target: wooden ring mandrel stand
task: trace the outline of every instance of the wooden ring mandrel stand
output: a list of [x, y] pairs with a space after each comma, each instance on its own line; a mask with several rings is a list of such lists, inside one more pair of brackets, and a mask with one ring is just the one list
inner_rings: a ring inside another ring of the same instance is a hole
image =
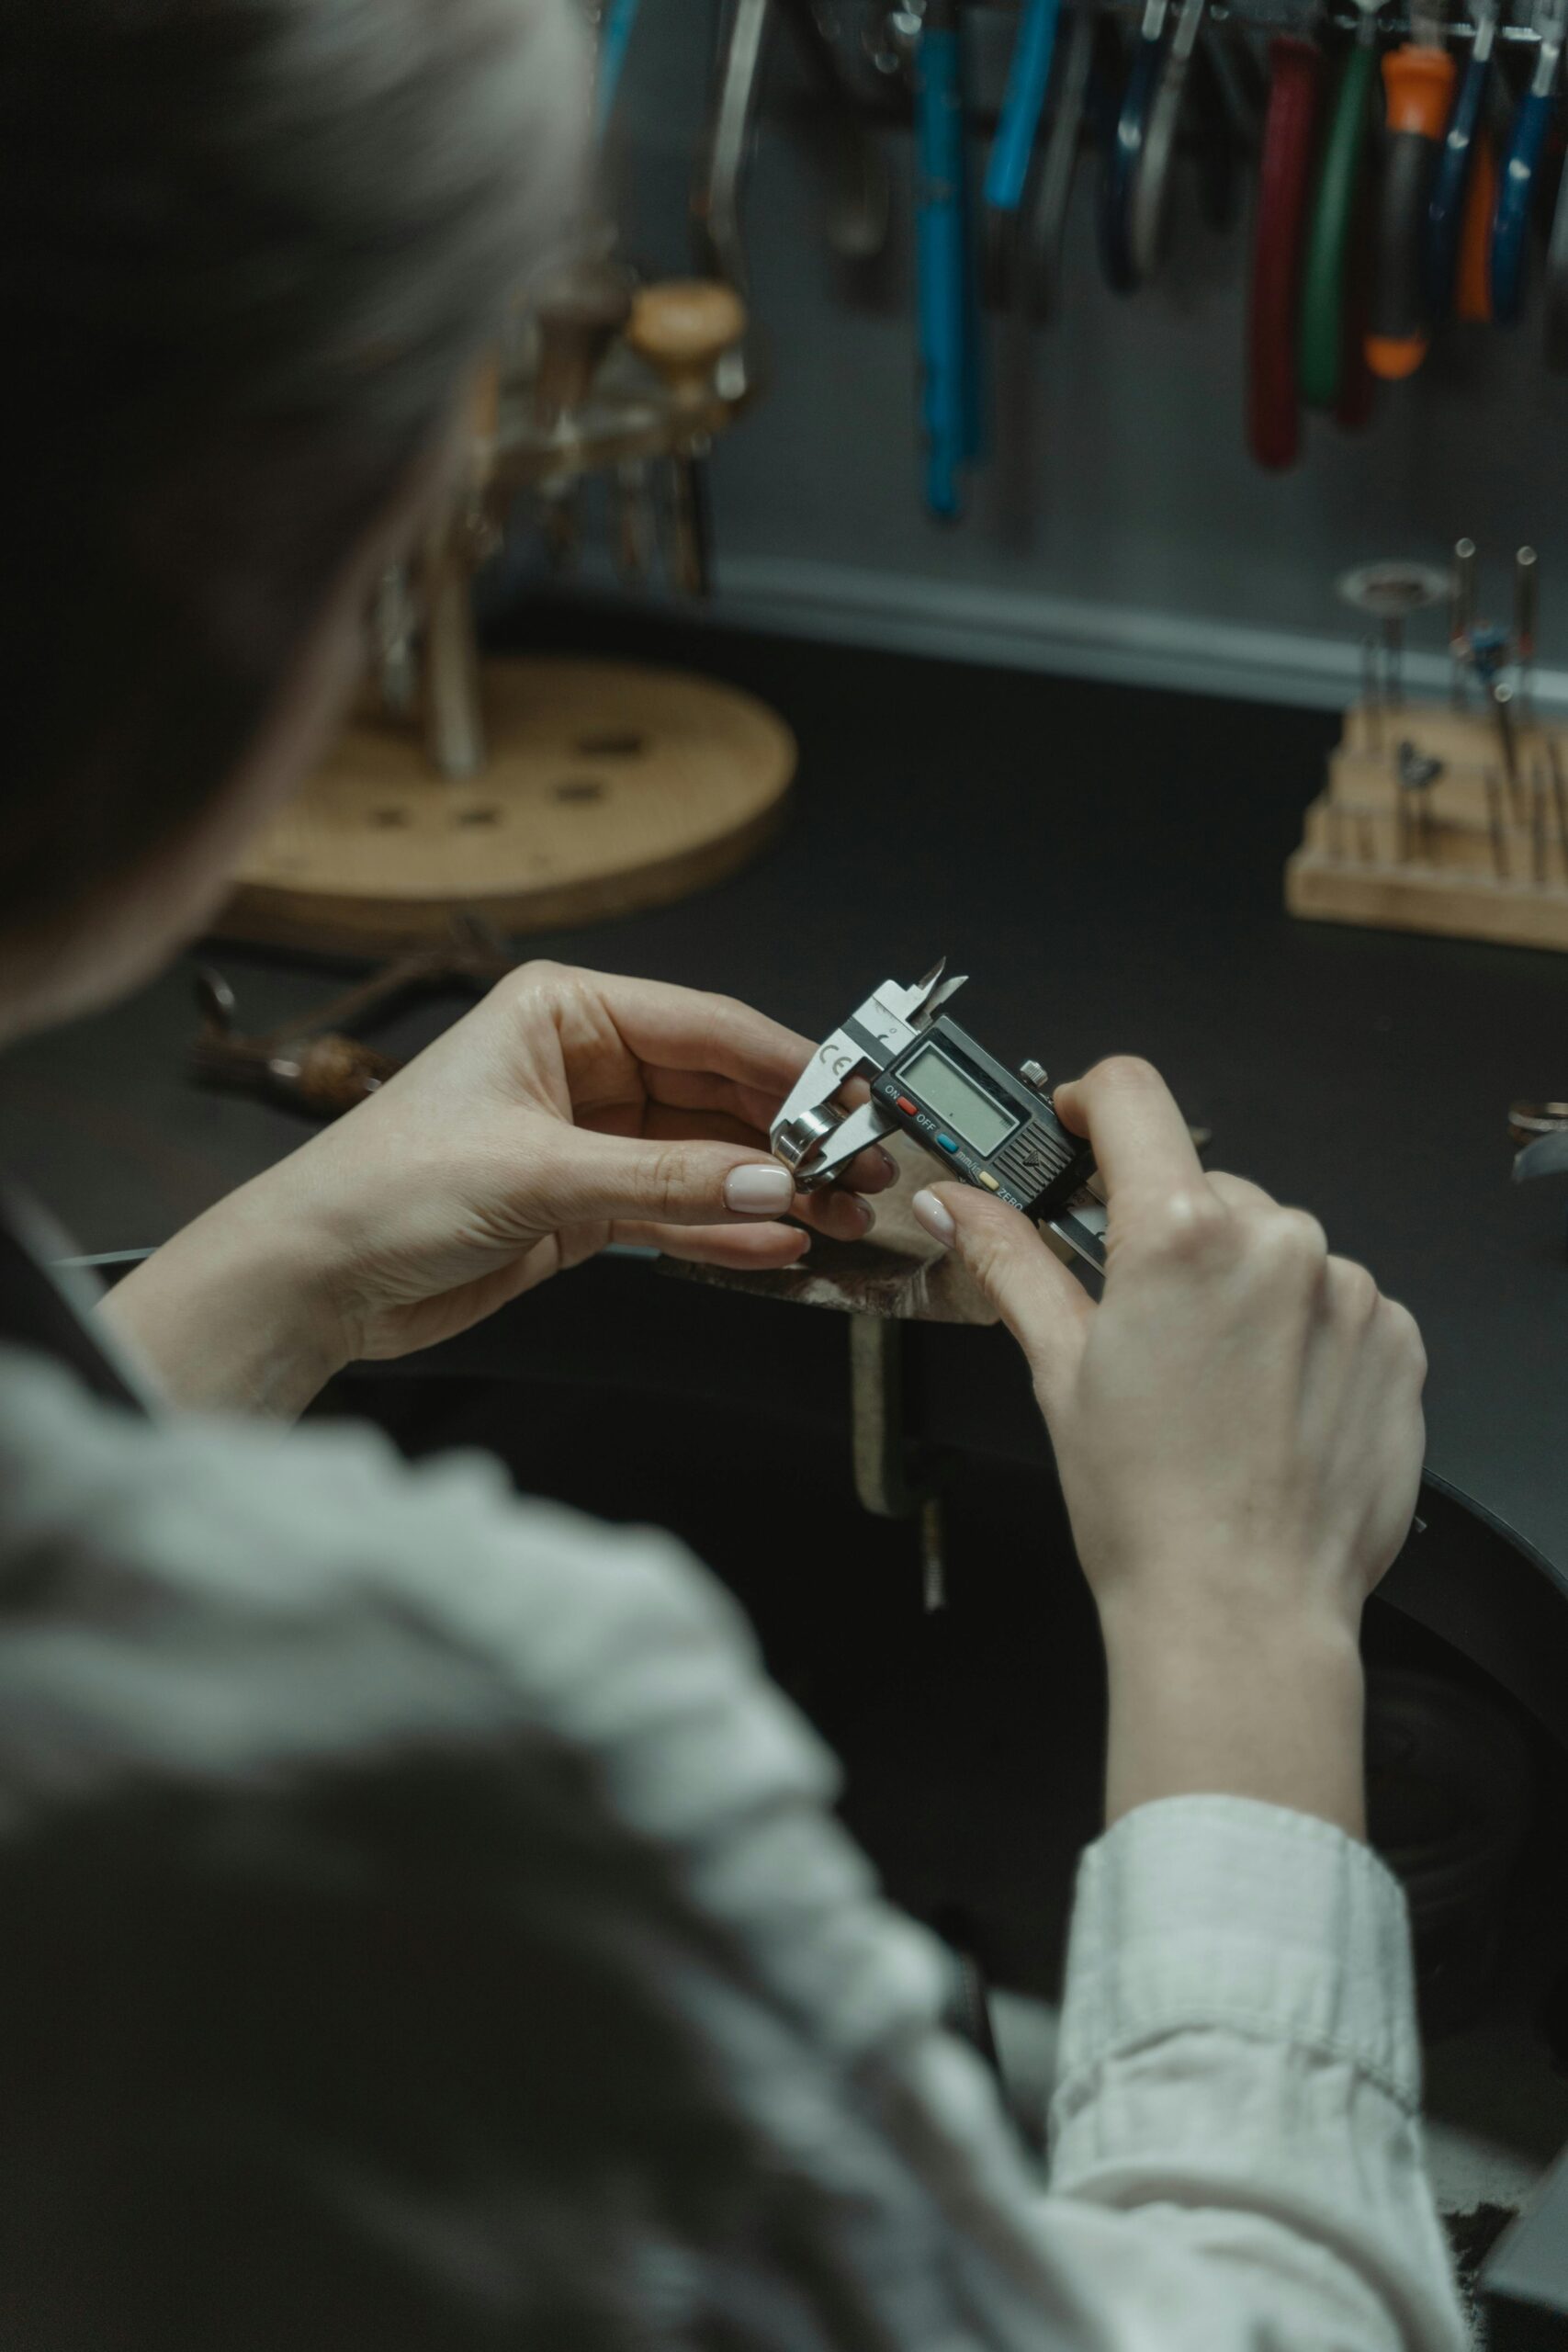
[[468, 910], [513, 935], [591, 922], [678, 899], [722, 877], [754, 854], [779, 822], [796, 758], [789, 729], [752, 696], [695, 676], [605, 662], [478, 659], [470, 603], [471, 571], [496, 536], [495, 513], [522, 486], [571, 482], [596, 465], [634, 466], [660, 455], [676, 467], [674, 572], [694, 592], [705, 586], [708, 559], [700, 462], [713, 434], [735, 415], [750, 379], [730, 393], [718, 388], [718, 369], [746, 334], [746, 310], [728, 287], [682, 282], [632, 292], [625, 273], [604, 263], [545, 290], [535, 378], [519, 389], [487, 369], [476, 394], [469, 472], [458, 502], [427, 541], [423, 561], [423, 639], [411, 727], [366, 703], [329, 760], [250, 849], [215, 935], [265, 945], [378, 955], [443, 937], [454, 914]]

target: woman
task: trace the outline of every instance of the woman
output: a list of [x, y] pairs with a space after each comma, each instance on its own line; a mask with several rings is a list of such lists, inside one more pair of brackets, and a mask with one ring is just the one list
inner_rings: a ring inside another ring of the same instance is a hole
[[[1111, 1693], [1106, 1837], [1085, 1857], [1069, 1964], [1050, 2196], [1033, 2194], [983, 2076], [937, 2029], [941, 1978], [922, 1938], [885, 1910], [829, 1815], [830, 1768], [761, 1675], [728, 1604], [672, 1546], [514, 1502], [482, 1464], [409, 1473], [366, 1433], [276, 1430], [342, 1363], [426, 1346], [620, 1237], [729, 1263], [786, 1264], [807, 1244], [785, 1210], [853, 1234], [892, 1170], [870, 1155], [842, 1193], [807, 1209], [764, 1149], [767, 1120], [807, 1049], [758, 1012], [686, 991], [529, 965], [377, 1097], [175, 1238], [102, 1309], [141, 1416], [77, 1335], [49, 1352], [15, 1327], [0, 1357], [0, 1933], [8, 2026], [0, 2127], [0, 2313], [28, 2347], [608, 2346], [1452, 2346], [1459, 2328], [1418, 2147], [1416, 2030], [1402, 1901], [1361, 1841], [1359, 1607], [1403, 1540], [1419, 1477], [1423, 1359], [1414, 1326], [1302, 1216], [1197, 1164], [1168, 1092], [1143, 1065], [1110, 1063], [1056, 1098], [1109, 1180], [1111, 1271], [1094, 1310], [1021, 1219], [954, 1186], [919, 1196], [927, 1227], [963, 1255], [1029, 1356], [1105, 1634]], [[110, 1000], [199, 929], [246, 834], [306, 770], [356, 673], [371, 590], [439, 495], [468, 375], [513, 282], [570, 225], [584, 114], [582, 62], [563, 0], [0, 0], [10, 374], [21, 401], [10, 536], [13, 757], [0, 842], [0, 1022], [16, 1035]]]

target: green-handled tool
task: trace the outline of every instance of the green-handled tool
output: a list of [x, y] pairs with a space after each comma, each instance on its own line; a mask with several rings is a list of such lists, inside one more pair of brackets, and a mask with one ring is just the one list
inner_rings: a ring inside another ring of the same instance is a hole
[[1377, 68], [1377, 20], [1382, 0], [1357, 0], [1359, 15], [1355, 40], [1342, 73], [1319, 165], [1303, 269], [1299, 345], [1300, 392], [1304, 404], [1320, 409], [1334, 410], [1340, 398], [1349, 255], [1366, 148], [1370, 111]]

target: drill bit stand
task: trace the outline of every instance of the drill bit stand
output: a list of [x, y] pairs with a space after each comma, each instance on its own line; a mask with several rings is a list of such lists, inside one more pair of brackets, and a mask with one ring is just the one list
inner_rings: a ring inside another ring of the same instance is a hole
[[[1451, 575], [1425, 575], [1425, 592], [1394, 616], [1383, 609], [1361, 699], [1347, 711], [1341, 741], [1330, 758], [1327, 788], [1307, 811], [1303, 843], [1286, 866], [1286, 904], [1296, 916], [1568, 950], [1568, 726], [1540, 718], [1529, 693], [1535, 642], [1536, 556], [1527, 548], [1516, 559], [1513, 627], [1491, 626], [1477, 616], [1475, 548], [1461, 539]], [[1436, 601], [1436, 581], [1450, 600], [1450, 702], [1406, 702], [1399, 662], [1405, 618]], [[1400, 568], [1376, 565], [1341, 583], [1349, 600], [1368, 613], [1378, 610], [1350, 590]], [[1404, 566], [1407, 591], [1420, 568]]]
[[[703, 473], [707, 447], [748, 406], [759, 381], [743, 306], [729, 288], [696, 280], [634, 289], [627, 273], [608, 257], [576, 263], [537, 293], [516, 351], [486, 373], [475, 402], [465, 481], [412, 569], [384, 580], [375, 615], [374, 670], [351, 724], [327, 761], [249, 849], [214, 935], [269, 946], [378, 956], [446, 938], [454, 916], [471, 915], [511, 935], [589, 922], [678, 899], [723, 876], [755, 853], [778, 824], [796, 759], [789, 729], [752, 696], [694, 675], [592, 661], [480, 657], [472, 616], [471, 579], [511, 531], [531, 515], [558, 565], [575, 550], [579, 486], [595, 472], [611, 481], [622, 574], [643, 578], [662, 537], [673, 583], [690, 594], [705, 594], [710, 571]], [[662, 519], [653, 494], [660, 474], [671, 491]]]

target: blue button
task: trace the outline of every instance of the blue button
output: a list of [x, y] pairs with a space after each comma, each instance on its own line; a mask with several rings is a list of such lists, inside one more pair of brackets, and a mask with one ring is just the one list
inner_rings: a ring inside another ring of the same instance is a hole
[[956, 1155], [961, 1148], [958, 1142], [946, 1134], [939, 1132], [935, 1139], [939, 1147], [948, 1153]]

